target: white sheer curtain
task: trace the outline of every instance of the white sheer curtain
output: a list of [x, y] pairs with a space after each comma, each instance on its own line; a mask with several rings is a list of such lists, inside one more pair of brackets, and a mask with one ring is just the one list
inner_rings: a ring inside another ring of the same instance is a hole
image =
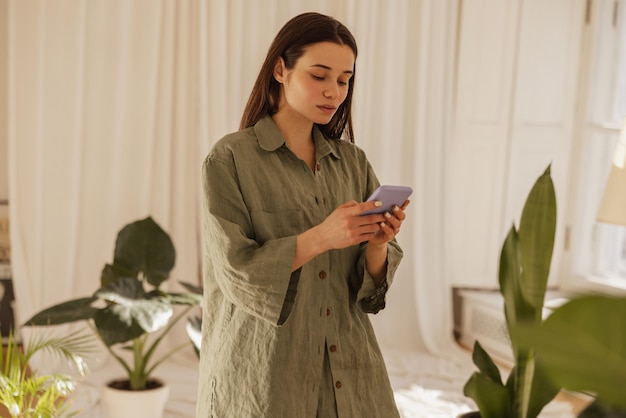
[[450, 287], [443, 281], [444, 244], [442, 240], [443, 171], [445, 142], [449, 125], [455, 13], [453, 0], [262, 0], [213, 0], [209, 1], [125, 0], [9, 0], [9, 182], [12, 252], [18, 321], [22, 321], [41, 308], [69, 298], [88, 295], [96, 289], [103, 264], [111, 259], [116, 232], [126, 223], [151, 214], [173, 237], [178, 255], [175, 278], [198, 280], [198, 204], [201, 160], [213, 143], [226, 133], [236, 129], [244, 105], [270, 41], [283, 23], [297, 13], [314, 10], [335, 16], [351, 28], [359, 44], [355, 98], [356, 143], [366, 150], [382, 182], [412, 185], [415, 191], [409, 217], [399, 238], [406, 256], [388, 298], [388, 309], [373, 318], [382, 345], [439, 352], [450, 345], [452, 332]]
[[196, 48], [198, 26], [193, 24], [196, 13], [188, 3], [144, 1], [29, 1], [10, 1], [9, 8], [9, 170], [14, 275], [16, 287], [18, 317], [22, 321], [42, 307], [73, 297], [91, 294], [98, 286], [101, 267], [112, 259], [115, 236], [124, 224], [151, 214], [172, 236], [178, 253], [175, 277], [196, 280], [198, 268], [196, 212], [198, 166], [199, 162], [196, 102], [198, 71]]

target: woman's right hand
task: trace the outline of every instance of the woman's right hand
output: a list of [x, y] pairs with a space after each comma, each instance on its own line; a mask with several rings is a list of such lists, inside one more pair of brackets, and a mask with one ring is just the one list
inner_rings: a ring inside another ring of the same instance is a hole
[[339, 206], [320, 224], [298, 235], [296, 239], [296, 252], [292, 266], [293, 272], [318, 255], [332, 249], [340, 249], [359, 244], [372, 239], [381, 228], [379, 224], [386, 219], [382, 214], [360, 215], [364, 212], [380, 206], [380, 202], [372, 201], [360, 203], [349, 201]]
[[337, 208], [320, 224], [316, 228], [321, 242], [325, 243], [324, 247], [327, 249], [340, 249], [359, 244], [374, 238], [375, 234], [380, 230], [380, 223], [386, 220], [382, 214], [361, 215], [361, 213], [376, 208], [380, 206], [380, 202], [371, 201], [367, 202], [359, 203], [355, 201], [350, 201], [341, 205]]

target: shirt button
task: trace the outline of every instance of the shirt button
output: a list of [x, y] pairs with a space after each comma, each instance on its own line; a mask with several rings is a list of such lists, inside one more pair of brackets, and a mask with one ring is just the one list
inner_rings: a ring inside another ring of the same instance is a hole
[[334, 353], [335, 352], [337, 351], [337, 346], [333, 344], [333, 346], [332, 344], [329, 348], [330, 352]]
[[341, 381], [336, 381], [335, 383], [335, 387], [338, 389], [339, 389], [343, 386], [342, 385]]
[[321, 169], [321, 165], [318, 163], [317, 162], [316, 169], [318, 171], [322, 170]]
[[328, 274], [324, 271], [320, 271], [319, 274], [319, 278], [322, 279], [326, 279], [327, 275]]
[[329, 308], [327, 308], [326, 312], [326, 316], [330, 316], [331, 312], [331, 309]]

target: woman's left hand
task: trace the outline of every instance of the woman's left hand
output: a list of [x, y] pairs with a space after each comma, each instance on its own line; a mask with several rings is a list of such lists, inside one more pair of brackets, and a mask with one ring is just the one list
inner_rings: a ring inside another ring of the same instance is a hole
[[394, 205], [391, 212], [393, 213], [385, 212], [385, 221], [379, 223], [379, 229], [373, 238], [369, 240], [369, 243], [375, 245], [382, 245], [394, 239], [400, 231], [403, 222], [406, 218], [405, 210], [411, 201], [407, 200], [399, 207]]

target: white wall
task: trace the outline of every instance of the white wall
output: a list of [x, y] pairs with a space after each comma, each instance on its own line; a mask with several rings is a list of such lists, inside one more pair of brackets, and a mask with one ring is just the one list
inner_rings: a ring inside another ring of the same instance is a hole
[[8, 61], [7, 41], [8, 31], [8, 0], [0, 0], [0, 202], [8, 199], [8, 152], [7, 148], [8, 134], [8, 125], [7, 127], [8, 117], [7, 99], [8, 91], [8, 69], [7, 65]]

